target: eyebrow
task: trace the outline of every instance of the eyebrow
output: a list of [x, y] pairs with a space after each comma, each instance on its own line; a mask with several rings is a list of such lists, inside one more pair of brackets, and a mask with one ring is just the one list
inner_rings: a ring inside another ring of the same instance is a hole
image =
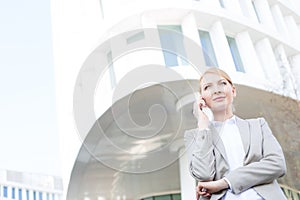
[[[222, 78], [216, 82], [218, 82], [218, 83], [225, 80], [226, 81], [228, 82], [228, 80], [224, 78]], [[205, 86], [213, 84], [212, 82], [207, 82], [209, 83], [204, 83], [203, 86]]]

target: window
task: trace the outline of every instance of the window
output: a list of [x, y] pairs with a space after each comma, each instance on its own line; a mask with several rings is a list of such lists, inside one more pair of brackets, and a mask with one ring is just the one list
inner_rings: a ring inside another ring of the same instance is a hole
[[161, 195], [163, 196], [158, 196], [154, 197], [154, 200], [171, 200], [171, 195]]
[[165, 62], [166, 67], [167, 66], [173, 66], [188, 65], [188, 64], [185, 59], [184, 59], [186, 55], [183, 42], [183, 37], [182, 33], [181, 26], [177, 25], [165, 25], [163, 26], [158, 26], [160, 40]]
[[3, 189], [3, 197], [8, 197], [8, 190], [7, 186], [4, 186]]
[[141, 200], [181, 200], [181, 195], [180, 193], [178, 194], [171, 194], [161, 195], [149, 197], [144, 198]]
[[18, 189], [18, 200], [22, 200], [22, 189]]
[[129, 44], [136, 42], [145, 38], [144, 32], [142, 31], [141, 31], [137, 33], [132, 35], [133, 36], [128, 37], [126, 41], [128, 45]]
[[102, 19], [104, 19], [104, 12], [102, 0], [99, 0], [100, 6], [100, 8]]
[[29, 190], [26, 190], [26, 200], [29, 200], [30, 199]]
[[202, 50], [206, 65], [209, 66], [218, 66], [217, 61], [216, 59], [214, 50], [212, 45], [210, 36], [209, 32], [201, 30], [199, 30], [200, 41], [201, 41]]
[[261, 23], [261, 18], [260, 20], [259, 14], [257, 10], [256, 5], [254, 1], [250, 1], [252, 2], [252, 5], [256, 15], [256, 17], [259, 23]]
[[43, 193], [41, 192], [39, 192], [39, 200], [43, 200]]
[[110, 50], [107, 55], [108, 68], [110, 76], [111, 86], [111, 88], [114, 88], [116, 85], [116, 80], [114, 68], [113, 63], [112, 53]]
[[224, 1], [223, 0], [219, 0], [219, 3], [222, 8], [225, 8]]
[[36, 191], [33, 191], [33, 199], [36, 200]]
[[12, 199], [15, 199], [15, 189], [16, 188], [12, 187]]
[[240, 56], [237, 46], [235, 39], [231, 37], [227, 36], [226, 36], [230, 49], [233, 60], [235, 65], [236, 71], [243, 72], [245, 72]]

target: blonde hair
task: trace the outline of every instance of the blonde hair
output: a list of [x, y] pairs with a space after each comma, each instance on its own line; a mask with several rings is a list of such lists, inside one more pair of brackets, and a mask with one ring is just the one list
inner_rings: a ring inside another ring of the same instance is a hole
[[204, 72], [201, 76], [199, 80], [199, 86], [200, 84], [199, 91], [201, 95], [201, 82], [203, 79], [204, 75], [209, 74], [207, 73], [216, 74], [224, 78], [233, 86], [232, 80], [231, 79], [229, 75], [224, 71], [220, 69], [215, 67], [210, 67], [212, 68], [209, 68], [205, 71]]

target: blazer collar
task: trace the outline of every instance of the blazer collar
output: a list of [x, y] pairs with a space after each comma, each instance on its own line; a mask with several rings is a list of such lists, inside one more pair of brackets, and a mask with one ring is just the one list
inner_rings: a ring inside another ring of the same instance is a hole
[[250, 147], [250, 130], [249, 123], [245, 120], [242, 119], [238, 117], [236, 117], [236, 121], [237, 125], [238, 126], [242, 141], [245, 153], [245, 155], [247, 155]]
[[[245, 153], [246, 157], [247, 155], [249, 150], [250, 144], [250, 132], [249, 125], [247, 121], [235, 116], [236, 122], [236, 124], [239, 130]], [[214, 127], [212, 123], [210, 125], [210, 129], [214, 131], [212, 131], [213, 135], [213, 141], [215, 146], [227, 162], [227, 157], [225, 148], [223, 143], [222, 140], [219, 135], [219, 131]]]

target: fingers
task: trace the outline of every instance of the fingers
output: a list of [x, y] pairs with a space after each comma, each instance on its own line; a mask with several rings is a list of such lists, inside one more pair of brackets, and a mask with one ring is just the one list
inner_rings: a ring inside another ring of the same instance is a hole
[[206, 103], [203, 97], [200, 97], [199, 102], [198, 100], [198, 105], [200, 109], [201, 111], [203, 107], [206, 107]]

